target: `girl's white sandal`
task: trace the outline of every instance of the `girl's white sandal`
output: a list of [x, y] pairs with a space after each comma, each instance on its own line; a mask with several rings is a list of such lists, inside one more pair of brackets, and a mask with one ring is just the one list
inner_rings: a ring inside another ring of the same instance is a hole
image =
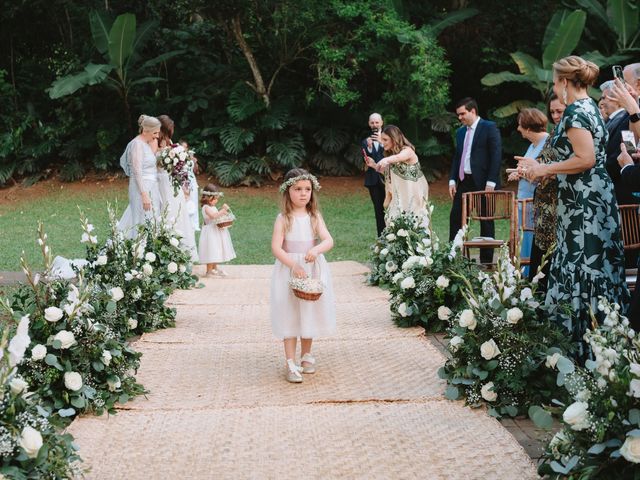
[[302, 368], [296, 365], [292, 359], [288, 359], [287, 361], [286, 376], [286, 380], [291, 383], [300, 383], [304, 380], [301, 374]]
[[[312, 374], [316, 372], [316, 365], [315, 367], [316, 360], [311, 354], [307, 353], [301, 358], [302, 373], [308, 374]], [[303, 364], [306, 363], [306, 365]]]

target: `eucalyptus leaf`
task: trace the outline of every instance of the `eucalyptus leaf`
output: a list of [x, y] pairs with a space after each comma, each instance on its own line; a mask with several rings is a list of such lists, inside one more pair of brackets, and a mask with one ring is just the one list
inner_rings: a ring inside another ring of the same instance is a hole
[[70, 399], [70, 404], [80, 409], [84, 408], [86, 403], [84, 398], [80, 396], [75, 396]]
[[564, 374], [569, 374], [574, 372], [575, 371], [575, 367], [572, 361], [567, 358], [563, 356], [562, 356], [560, 357], [559, 357], [556, 365], [559, 372], [560, 372]]
[[445, 397], [450, 400], [456, 400], [458, 399], [460, 395], [459, 390], [458, 388], [452, 385], [448, 385], [445, 391]]
[[545, 429], [550, 429], [553, 425], [553, 419], [550, 413], [541, 407], [536, 405], [534, 405], [528, 408], [528, 416], [534, 423], [537, 427]]
[[67, 408], [65, 409], [61, 409], [57, 412], [59, 416], [64, 418], [73, 416], [76, 414], [76, 410], [72, 408]]

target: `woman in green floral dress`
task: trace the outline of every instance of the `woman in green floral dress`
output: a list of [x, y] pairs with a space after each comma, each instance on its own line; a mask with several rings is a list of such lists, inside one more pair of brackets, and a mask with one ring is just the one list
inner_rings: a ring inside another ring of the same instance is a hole
[[596, 103], [588, 96], [587, 88], [597, 80], [599, 70], [596, 65], [576, 56], [569, 56], [554, 63], [554, 91], [567, 107], [551, 141], [556, 161], [549, 164], [539, 164], [535, 160], [518, 157], [520, 169], [530, 180], [556, 174], [558, 183], [557, 224], [557, 245], [551, 262], [546, 305], [553, 317], [568, 328], [578, 347], [578, 358], [585, 359], [588, 353], [584, 350], [583, 335], [591, 323], [591, 310], [598, 316], [597, 303], [599, 295], [626, 308], [629, 295], [625, 285], [623, 251], [618, 210], [612, 182], [605, 168], [606, 155], [605, 150], [608, 134]]

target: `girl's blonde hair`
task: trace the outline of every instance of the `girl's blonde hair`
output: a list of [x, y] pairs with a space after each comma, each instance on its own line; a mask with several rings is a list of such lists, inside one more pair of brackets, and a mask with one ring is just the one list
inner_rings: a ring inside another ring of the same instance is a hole
[[[295, 185], [295, 183], [286, 189], [282, 194], [282, 201], [281, 210], [284, 220], [284, 229], [285, 233], [290, 231], [293, 223], [293, 216], [292, 212], [294, 207], [289, 194], [289, 189]], [[312, 185], [311, 197], [306, 206], [306, 211], [310, 216], [312, 229], [315, 236], [318, 234], [318, 220], [320, 215], [318, 201]], [[289, 171], [288, 171], [284, 178], [285, 182], [290, 179], [298, 176], [310, 174], [307, 170], [300, 168], [295, 168]], [[311, 184], [311, 180], [299, 180], [302, 181], [307, 181]]]
[[155, 117], [150, 116], [142, 114], [138, 119], [139, 133], [142, 133], [146, 131], [152, 131], [158, 129], [160, 129], [161, 125], [160, 121]]
[[393, 125], [388, 125], [382, 129], [382, 133], [383, 133], [390, 137], [393, 145], [389, 151], [385, 150], [384, 155], [387, 156], [394, 155], [400, 153], [404, 147], [408, 147], [415, 151], [414, 145], [406, 138], [402, 132], [397, 126]]

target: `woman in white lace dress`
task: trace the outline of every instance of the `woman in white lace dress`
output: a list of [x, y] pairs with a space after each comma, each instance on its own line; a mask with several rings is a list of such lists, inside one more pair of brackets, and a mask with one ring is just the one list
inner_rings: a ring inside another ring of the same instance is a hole
[[161, 198], [158, 185], [158, 179], [155, 155], [150, 144], [155, 144], [160, 132], [160, 122], [157, 118], [145, 115], [141, 115], [138, 120], [139, 130], [139, 135], [129, 142], [120, 160], [120, 164], [126, 175], [130, 177], [128, 193], [129, 199], [129, 204], [118, 224], [118, 229], [124, 232], [126, 237], [133, 238], [137, 235], [137, 226], [144, 223], [148, 218], [159, 218], [161, 211]]

